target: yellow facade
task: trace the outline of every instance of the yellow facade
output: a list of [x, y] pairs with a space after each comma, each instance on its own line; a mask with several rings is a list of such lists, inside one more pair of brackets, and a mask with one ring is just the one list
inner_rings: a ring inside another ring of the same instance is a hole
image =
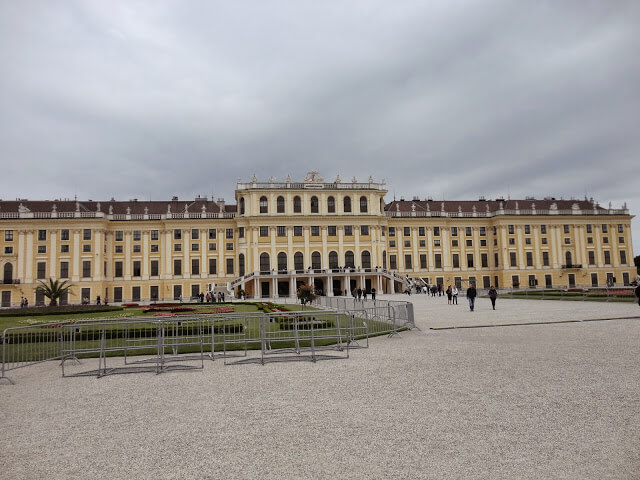
[[17, 305], [24, 296], [31, 305], [44, 301], [33, 293], [40, 278], [69, 279], [74, 286], [68, 303], [95, 302], [98, 296], [111, 302], [164, 301], [190, 297], [213, 288], [231, 295], [243, 290], [247, 296], [293, 296], [300, 283], [312, 283], [326, 295], [345, 295], [357, 288], [385, 293], [402, 291], [410, 285], [475, 283], [482, 289], [494, 284], [501, 288], [598, 286], [627, 284], [635, 277], [631, 233], [631, 217], [627, 209], [605, 209], [591, 201], [543, 199], [471, 201], [402, 200], [385, 203], [386, 185], [374, 182], [325, 182], [314, 172], [301, 181], [238, 183], [235, 206], [200, 198], [191, 201], [149, 202], [0, 201], [0, 255], [2, 306]]

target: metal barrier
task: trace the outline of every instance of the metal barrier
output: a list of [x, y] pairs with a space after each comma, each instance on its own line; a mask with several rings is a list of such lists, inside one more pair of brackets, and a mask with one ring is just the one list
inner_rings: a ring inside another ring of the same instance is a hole
[[503, 289], [498, 292], [504, 298], [536, 299], [547, 300], [591, 301], [622, 302], [633, 302], [637, 301], [634, 291], [634, 287], [628, 286], [622, 287], [590, 287], [560, 288], [556, 287], [550, 288]]
[[367, 323], [369, 334], [373, 335], [386, 334], [393, 335], [398, 333], [398, 330], [405, 328], [415, 328], [415, 324], [413, 304], [409, 302], [380, 300], [360, 300], [349, 297], [335, 297], [319, 296], [314, 300], [314, 304], [320, 306], [346, 312], [360, 317]]

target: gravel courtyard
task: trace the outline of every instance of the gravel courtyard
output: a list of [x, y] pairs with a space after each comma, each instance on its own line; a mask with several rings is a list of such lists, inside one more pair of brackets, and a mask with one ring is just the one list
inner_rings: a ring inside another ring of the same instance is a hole
[[[445, 478], [522, 479], [640, 479], [640, 308], [635, 304], [498, 299], [497, 310], [491, 310], [489, 299], [479, 299], [475, 312], [470, 312], [463, 297], [458, 306], [449, 306], [445, 297], [394, 295], [381, 298], [413, 301], [418, 329], [397, 336], [372, 339], [368, 349], [352, 350], [349, 359], [308, 362], [281, 362], [225, 366], [221, 360], [206, 362], [204, 370], [72, 378], [62, 378], [58, 362], [50, 362], [9, 372], [16, 385], [0, 381], [0, 475], [7, 479], [343, 479], [441, 479]], [[518, 325], [517, 323], [552, 322], [547, 324]]]

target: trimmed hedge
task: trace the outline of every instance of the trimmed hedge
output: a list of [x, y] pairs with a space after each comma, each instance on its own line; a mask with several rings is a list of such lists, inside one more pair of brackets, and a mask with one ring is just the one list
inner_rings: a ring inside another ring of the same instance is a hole
[[0, 310], [0, 317], [37, 316], [74, 314], [83, 313], [92, 313], [118, 311], [124, 310], [119, 306], [89, 305], [73, 305], [71, 306], [57, 306], [51, 307], [47, 306], [39, 307], [17, 308], [5, 309]]

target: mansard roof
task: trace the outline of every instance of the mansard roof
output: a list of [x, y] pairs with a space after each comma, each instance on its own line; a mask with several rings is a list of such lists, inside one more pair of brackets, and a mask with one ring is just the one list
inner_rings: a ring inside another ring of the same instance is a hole
[[461, 200], [435, 200], [431, 199], [425, 200], [395, 200], [385, 205], [385, 212], [418, 212], [477, 213], [505, 211], [516, 211], [577, 210], [587, 211], [596, 209], [601, 210], [601, 206], [592, 200], [583, 200], [547, 198], [543, 199], [529, 199], [519, 200], [513, 199], [479, 200], [475, 201]]

